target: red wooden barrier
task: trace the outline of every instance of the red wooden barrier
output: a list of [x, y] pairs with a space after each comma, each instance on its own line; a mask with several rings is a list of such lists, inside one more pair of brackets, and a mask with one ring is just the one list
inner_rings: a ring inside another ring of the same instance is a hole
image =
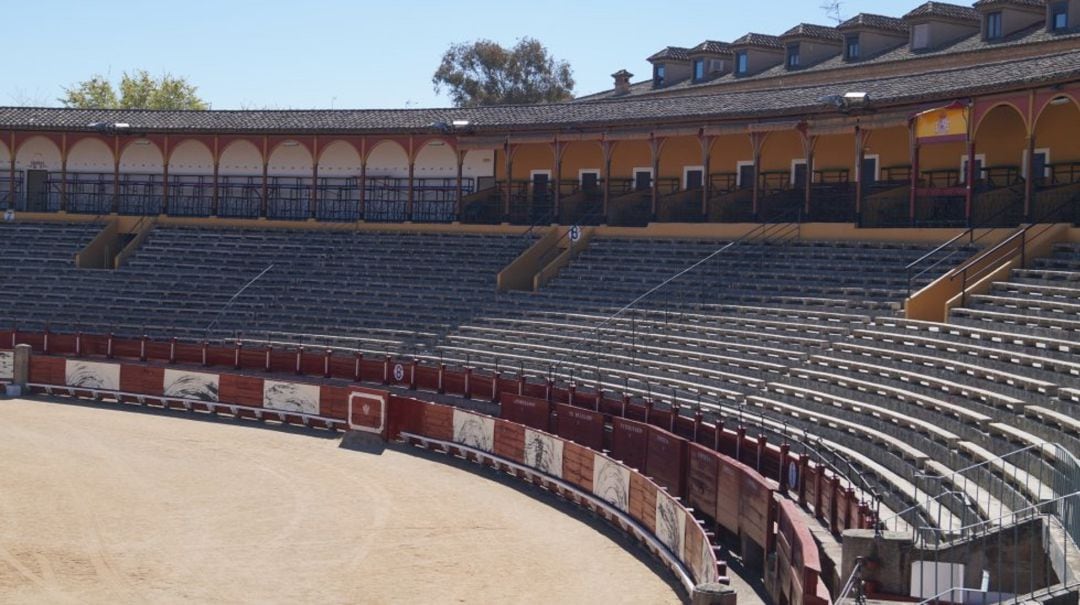
[[319, 415], [336, 419], [347, 420], [348, 408], [348, 402], [353, 389], [346, 387], [342, 387], [323, 385], [320, 388], [320, 404]]
[[613, 418], [612, 443], [611, 453], [613, 458], [620, 460], [632, 469], [645, 470], [647, 458], [648, 438], [648, 427], [635, 421], [618, 418]]
[[559, 403], [556, 407], [557, 419], [557, 435], [583, 445], [596, 451], [603, 450], [605, 429], [604, 416], [600, 413], [594, 411], [577, 408]]
[[549, 431], [550, 405], [546, 400], [524, 396], [520, 396], [512, 393], [503, 393], [500, 399], [500, 417], [511, 422], [522, 424], [543, 431]]
[[29, 375], [29, 382], [34, 383], [54, 385], [66, 385], [66, 360], [62, 358], [45, 357], [41, 356], [33, 355], [30, 360]]
[[219, 390], [219, 397], [221, 401], [254, 407], [262, 407], [264, 399], [264, 388], [263, 379], [230, 374], [220, 375]]
[[687, 441], [663, 429], [653, 426], [649, 427], [645, 469], [646, 475], [650, 477], [673, 496], [685, 497], [685, 466]]
[[511, 422], [496, 422], [494, 428], [495, 454], [518, 463], [524, 463], [525, 429], [523, 425]]
[[131, 364], [123, 364], [120, 368], [120, 390], [131, 393], [159, 396], [163, 394], [164, 388], [164, 368], [151, 366]]
[[720, 465], [720, 458], [718, 454], [703, 446], [691, 443], [689, 453], [688, 486], [688, 501], [691, 507], [700, 512], [713, 521], [717, 521], [717, 502], [718, 480]]

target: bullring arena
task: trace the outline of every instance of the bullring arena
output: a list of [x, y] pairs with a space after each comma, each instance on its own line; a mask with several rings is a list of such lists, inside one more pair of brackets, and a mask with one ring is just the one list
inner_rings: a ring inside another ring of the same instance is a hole
[[610, 90], [564, 103], [451, 109], [266, 111], [145, 111], [0, 107], [0, 379], [9, 398], [0, 402], [0, 601], [660, 602], [805, 604], [883, 602], [1076, 604], [1080, 576], [1080, 0], [982, 0], [970, 6], [930, 1], [901, 16], [861, 14], [834, 27], [800, 24], [785, 32], [663, 49], [650, 57], [650, 79], [618, 70]]
[[6, 603], [273, 602], [598, 602], [658, 603], [678, 600], [678, 593], [646, 564], [597, 531], [538, 500], [471, 473], [389, 449], [374, 455], [341, 448], [339, 439], [180, 418], [15, 400], [3, 402], [0, 446], [5, 472], [0, 480], [4, 539], [0, 570], [0, 590]]

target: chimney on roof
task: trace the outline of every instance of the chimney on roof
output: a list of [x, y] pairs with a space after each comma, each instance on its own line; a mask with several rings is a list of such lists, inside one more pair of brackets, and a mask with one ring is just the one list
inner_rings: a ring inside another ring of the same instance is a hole
[[616, 95], [622, 95], [630, 93], [630, 81], [633, 76], [634, 75], [624, 69], [623, 69], [611, 75], [614, 79], [614, 91]]

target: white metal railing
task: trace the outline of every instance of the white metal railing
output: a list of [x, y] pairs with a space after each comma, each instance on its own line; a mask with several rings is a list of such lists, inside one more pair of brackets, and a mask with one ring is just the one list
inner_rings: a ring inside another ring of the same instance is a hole
[[[447, 452], [452, 448], [472, 454], [483, 464], [484, 460], [509, 467], [516, 472], [524, 474], [529, 480], [540, 479], [555, 485], [563, 491], [572, 493], [578, 499], [587, 501], [591, 507], [602, 509], [607, 514], [618, 519], [620, 525], [627, 527], [636, 539], [646, 544], [649, 549], [657, 554], [663, 562], [677, 577], [689, 595], [697, 585], [691, 572], [686, 567], [680, 557], [671, 552], [669, 548], [646, 528], [630, 516], [607, 502], [563, 480], [539, 471], [530, 467], [478, 449], [457, 443], [409, 433], [401, 432], [401, 438], [407, 441], [414, 440], [423, 444], [437, 446]], [[716, 568], [715, 558], [712, 562], [712, 569]]]

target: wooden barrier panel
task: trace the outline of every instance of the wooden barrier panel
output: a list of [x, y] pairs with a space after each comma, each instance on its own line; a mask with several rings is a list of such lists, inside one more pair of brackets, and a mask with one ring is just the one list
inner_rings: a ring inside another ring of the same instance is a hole
[[32, 355], [30, 360], [29, 375], [29, 382], [34, 383], [54, 385], [66, 385], [66, 360], [62, 358], [47, 357], [36, 355]]
[[142, 351], [141, 343], [137, 340], [129, 339], [114, 339], [113, 350], [113, 355], [120, 358], [139, 359]]
[[499, 456], [520, 463], [525, 463], [525, 427], [520, 424], [509, 422], [496, 422], [494, 429], [495, 446], [494, 453]]
[[241, 349], [240, 360], [240, 364], [241, 368], [246, 369], [264, 370], [266, 366], [266, 352], [265, 348], [259, 347], [245, 347]]
[[438, 390], [438, 368], [426, 366], [421, 366], [416, 369], [416, 384], [417, 388], [425, 390], [434, 391]]
[[165, 369], [160, 367], [132, 364], [123, 364], [120, 369], [120, 390], [125, 392], [156, 396], [164, 395], [164, 380]]
[[262, 379], [238, 375], [226, 374], [220, 376], [220, 401], [254, 407], [263, 407], [264, 399], [264, 383]]
[[685, 496], [685, 475], [684, 470], [686, 455], [687, 441], [660, 428], [653, 426], [649, 427], [645, 469], [646, 474], [673, 495], [680, 497]]
[[[200, 345], [185, 343], [178, 343], [175, 348], [176, 354], [176, 363], [202, 365], [202, 349]], [[91, 354], [88, 350], [87, 354]]]
[[656, 533], [656, 510], [657, 486], [639, 473], [630, 473], [629, 512], [633, 518], [647, 528], [650, 533]]
[[718, 459], [718, 466], [716, 506], [716, 513], [715, 520], [719, 525], [732, 534], [738, 534], [740, 530], [740, 508], [742, 504], [742, 495], [743, 466], [732, 459], [726, 457]]
[[171, 343], [151, 341], [146, 344], [146, 352], [147, 358], [151, 360], [167, 361], [170, 359], [171, 347], [172, 349]]
[[206, 350], [206, 357], [208, 366], [230, 367], [234, 367], [235, 357], [235, 350], [229, 347], [209, 346]]
[[706, 447], [696, 444], [691, 444], [689, 452], [689, 465], [687, 487], [689, 505], [713, 521], [717, 521], [717, 503], [718, 477], [720, 465], [719, 455]]
[[773, 498], [771, 486], [759, 474], [744, 466], [740, 470], [741, 479], [739, 508], [739, 528], [742, 533], [756, 543], [764, 548], [768, 545], [768, 538], [771, 531], [770, 512]]
[[296, 351], [276, 350], [271, 351], [270, 360], [271, 371], [277, 373], [294, 373], [296, 369]]
[[401, 433], [406, 432], [416, 434], [423, 434], [425, 410], [433, 405], [410, 398], [390, 394], [387, 423], [388, 425], [387, 438], [391, 440], [400, 439]]
[[572, 484], [587, 492], [593, 492], [593, 476], [594, 452], [586, 447], [568, 441], [564, 443], [563, 456], [563, 478]]
[[647, 426], [637, 422], [620, 418], [613, 418], [612, 445], [611, 456], [633, 469], [638, 469], [644, 471], [646, 466], [649, 430]]
[[573, 407], [558, 403], [556, 407], [557, 419], [557, 432], [559, 436], [597, 451], [603, 451], [605, 424], [603, 415], [597, 412]]
[[326, 417], [343, 420], [347, 420], [349, 398], [354, 389], [346, 387], [341, 387], [322, 385], [320, 388], [319, 401], [320, 399], [320, 415]]
[[502, 393], [500, 397], [500, 417], [511, 422], [522, 424], [530, 427], [545, 431], [549, 430], [550, 405], [546, 400], [525, 396], [521, 396], [511, 393]]
[[322, 376], [325, 372], [325, 350], [319, 349], [305, 349], [301, 359], [301, 373], [310, 376]]
[[418, 433], [441, 440], [450, 441], [454, 439], [454, 408], [440, 405], [429, 404], [424, 406], [420, 426]]
[[795, 503], [786, 499], [781, 499], [778, 506], [777, 523], [777, 592], [793, 605], [826, 605], [831, 601], [821, 576], [822, 570], [819, 552], [811, 534], [805, 524], [801, 522], [800, 513]]

